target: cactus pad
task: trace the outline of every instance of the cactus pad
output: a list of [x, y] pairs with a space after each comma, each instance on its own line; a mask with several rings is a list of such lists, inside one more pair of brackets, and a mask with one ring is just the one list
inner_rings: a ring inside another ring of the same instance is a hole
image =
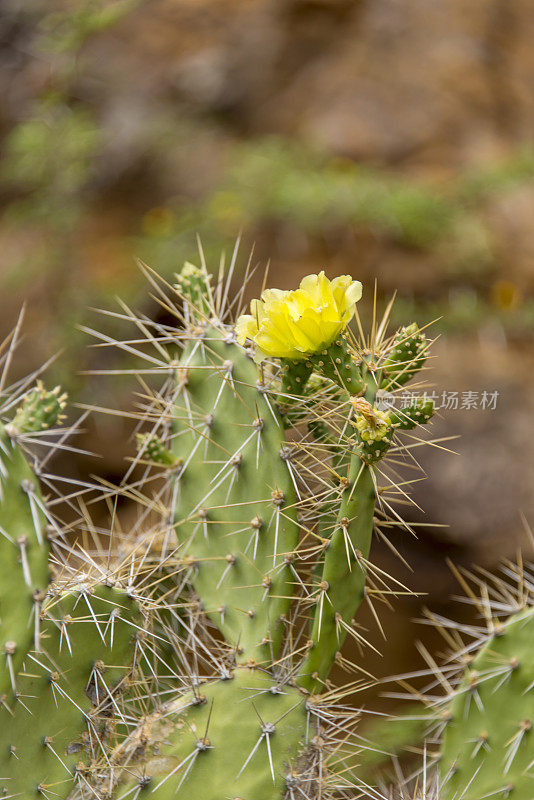
[[[127, 762], [126, 776], [135, 775], [135, 780], [127, 779], [114, 793], [115, 800], [135, 796], [135, 787], [144, 786], [149, 794], [160, 800], [177, 797], [192, 800], [218, 800], [222, 797], [237, 800], [274, 800], [283, 796], [288, 774], [305, 744], [307, 731], [307, 715], [304, 696], [291, 686], [276, 686], [270, 676], [254, 670], [240, 669], [235, 671], [229, 680], [211, 682], [201, 685], [195, 693], [180, 697], [144, 724], [144, 731], [150, 731], [150, 746], [137, 765], [128, 758], [128, 742], [120, 751]], [[137, 739], [135, 735], [130, 744], [135, 746]]]
[[450, 704], [449, 720], [444, 734], [441, 767], [442, 776], [448, 776], [446, 797], [451, 799], [480, 800], [484, 798], [509, 798], [513, 800], [533, 800], [534, 790], [534, 608], [514, 615], [498, 628], [472, 661]]
[[93, 591], [83, 587], [75, 592], [61, 592], [47, 600], [42, 609], [40, 647], [24, 654], [23, 664], [16, 678], [17, 692], [11, 690], [2, 697], [0, 709], [0, 796], [67, 798], [77, 778], [82, 783], [92, 780], [90, 763], [104, 758], [103, 741], [111, 735], [127, 732], [127, 716], [122, 710], [121, 693], [134, 661], [134, 645], [139, 619], [133, 601], [123, 593], [107, 587], [101, 587]]
[[289, 608], [291, 591], [285, 557], [295, 549], [298, 537], [294, 491], [289, 471], [284, 460], [284, 433], [281, 419], [258, 380], [257, 368], [244, 351], [219, 329], [207, 328], [202, 339], [194, 339], [184, 352], [178, 374], [181, 390], [175, 409], [172, 451], [183, 464], [176, 477], [174, 518], [181, 556], [193, 571], [191, 581], [208, 615], [216, 624], [242, 660], [264, 661], [275, 656], [282, 636], [282, 621]]
[[48, 551], [46, 536], [45, 520], [39, 487], [20, 446], [0, 427], [0, 692], [2, 696], [12, 689], [16, 689], [16, 678], [25, 652], [32, 646], [35, 633], [38, 629], [40, 605], [49, 580]]

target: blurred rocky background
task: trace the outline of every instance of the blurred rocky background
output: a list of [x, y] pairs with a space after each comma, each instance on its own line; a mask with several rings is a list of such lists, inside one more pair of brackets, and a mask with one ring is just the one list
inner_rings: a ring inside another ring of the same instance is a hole
[[[329, 275], [348, 272], [365, 282], [364, 314], [369, 315], [375, 278], [381, 305], [397, 290], [395, 321], [429, 323], [438, 337], [430, 378], [439, 394], [458, 392], [458, 406], [443, 407], [432, 429], [442, 446], [419, 453], [429, 479], [414, 486], [415, 499], [425, 512], [412, 511], [420, 539], [397, 533], [394, 541], [415, 569], [412, 576], [378, 544], [375, 557], [426, 597], [404, 600], [385, 628], [394, 640], [384, 672], [410, 667], [415, 635], [408, 621], [425, 603], [442, 612], [456, 584], [444, 560], [493, 566], [502, 556], [513, 557], [520, 543], [529, 549], [521, 517], [534, 520], [534, 348], [534, 8], [529, 0], [61, 0], [3, 0], [0, 24], [1, 160], [0, 287], [0, 334], [5, 335], [15, 322], [21, 302], [27, 301], [26, 335], [17, 369], [26, 372], [62, 348], [63, 356], [51, 369], [79, 402], [129, 407], [132, 382], [84, 376], [83, 371], [123, 365], [111, 351], [90, 349], [80, 326], [103, 326], [110, 336], [125, 334], [121, 323], [86, 310], [90, 306], [117, 310], [115, 294], [146, 314], [160, 314], [134, 261], [139, 257], [170, 280], [185, 258], [195, 261], [198, 232], [210, 264], [217, 265], [221, 248], [231, 251], [236, 236], [243, 231], [243, 263], [253, 242], [257, 261], [271, 261], [270, 284], [290, 288], [305, 274], [325, 267]], [[80, 456], [69, 469], [81, 476], [94, 472], [116, 482], [123, 472], [127, 424], [98, 418], [89, 424], [80, 445], [104, 454], [99, 462]], [[495, 409], [480, 402], [484, 392], [497, 393]], [[476, 408], [466, 400], [468, 392], [477, 393]]]

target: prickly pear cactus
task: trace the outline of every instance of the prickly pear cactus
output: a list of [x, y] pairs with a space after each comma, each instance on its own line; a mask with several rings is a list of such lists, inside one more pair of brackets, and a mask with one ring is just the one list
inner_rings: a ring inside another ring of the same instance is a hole
[[[165, 308], [180, 320], [180, 329], [132, 317], [136, 338], [122, 347], [148, 360], [148, 373], [164, 373], [165, 385], [151, 391], [140, 373], [147, 406], [139, 413], [138, 454], [117, 492], [140, 504], [139, 519], [122, 539], [113, 531], [114, 551], [71, 546], [38, 486], [42, 471], [30, 445], [60, 422], [66, 397], [57, 389], [49, 393], [41, 384], [0, 394], [0, 796], [116, 800], [149, 796], [195, 800], [354, 800], [358, 797], [433, 800], [482, 800], [489, 797], [534, 798], [534, 628], [533, 575], [507, 563], [503, 574], [512, 580], [477, 580], [483, 599], [468, 593], [489, 629], [481, 635], [479, 624], [441, 672], [432, 658], [429, 694], [411, 721], [390, 740], [397, 753], [423, 731], [428, 744], [440, 746], [439, 758], [427, 752], [415, 782], [402, 778], [394, 790], [374, 783], [364, 744], [354, 735], [359, 715], [345, 701], [360, 680], [335, 688], [329, 677], [334, 664], [360, 676], [362, 665], [349, 662], [342, 649], [346, 636], [366, 644], [354, 618], [361, 604], [392, 595], [400, 585], [372, 564], [372, 535], [388, 529], [394, 498], [405, 491], [390, 478], [386, 462], [391, 455], [395, 471], [433, 415], [433, 405], [424, 398], [397, 408], [394, 395], [425, 365], [429, 343], [415, 322], [387, 338], [387, 316], [365, 337], [349, 331], [362, 287], [347, 275], [329, 281], [324, 274], [305, 277], [296, 291], [267, 290], [234, 325], [230, 319], [248, 281], [247, 273], [237, 300], [228, 302], [234, 260], [226, 284], [222, 270], [217, 284], [204, 267], [185, 264], [170, 298], [151, 272], [149, 277]], [[450, 644], [449, 626], [441, 617], [437, 622]], [[449, 690], [436, 697], [436, 684]]]
[[[393, 786], [385, 781], [384, 795], [399, 800], [411, 797], [410, 788], [416, 784], [428, 787], [428, 794], [421, 794], [422, 800], [483, 800], [490, 797], [529, 800], [534, 796], [534, 749], [531, 730], [534, 713], [534, 661], [532, 652], [534, 639], [534, 564], [524, 564], [521, 556], [518, 563], [506, 562], [497, 574], [455, 571], [467, 596], [464, 600], [473, 605], [475, 610], [485, 620], [487, 631], [478, 622], [471, 626], [427, 613], [448, 643], [455, 642], [455, 646], [441, 668], [432, 657], [428, 655], [430, 683], [426, 692], [417, 691], [418, 704], [411, 698], [409, 714], [405, 717], [390, 718], [385, 737], [381, 736], [384, 723], [380, 724], [371, 741], [376, 742], [376, 751], [380, 753], [380, 740], [389, 739], [387, 747], [400, 754], [423, 749], [426, 758], [418, 770], [411, 763], [412, 779], [407, 778]], [[413, 674], [403, 679], [403, 687], [413, 678]], [[377, 781], [377, 772], [367, 780]], [[440, 697], [438, 685], [446, 690]], [[382, 755], [382, 766], [388, 761]]]
[[213, 620], [230, 645], [235, 646], [238, 663], [258, 664], [271, 663], [277, 656], [291, 599], [291, 575], [284, 556], [294, 551], [298, 540], [297, 510], [295, 491], [284, 458], [284, 428], [274, 403], [270, 404], [251, 358], [234, 341], [231, 335], [210, 326], [192, 340], [185, 349], [178, 369], [179, 401], [174, 410], [171, 449], [181, 464], [173, 481], [175, 531], [183, 558], [188, 560], [192, 572], [191, 581], [197, 594], [202, 598], [204, 612]]
[[[0, 740], [0, 789], [6, 796], [66, 798], [70, 800], [138, 798], [145, 791], [157, 798], [256, 800], [347, 800], [363, 795], [365, 783], [358, 779], [357, 713], [344, 701], [356, 684], [336, 689], [329, 678], [334, 663], [356, 675], [361, 670], [341, 653], [346, 636], [366, 644], [354, 620], [359, 606], [392, 591], [384, 574], [372, 565], [372, 530], [388, 525], [388, 509], [398, 490], [382, 467], [385, 458], [404, 458], [416, 436], [404, 442], [402, 431], [419, 429], [430, 419], [432, 408], [420, 403], [402, 413], [379, 405], [378, 389], [396, 390], [422, 367], [429, 343], [414, 325], [386, 338], [388, 312], [366, 339], [349, 331], [363, 287], [346, 275], [329, 281], [324, 274], [307, 276], [293, 293], [269, 289], [232, 323], [250, 275], [246, 274], [238, 297], [229, 301], [235, 258], [226, 279], [222, 268], [216, 283], [206, 270], [186, 263], [173, 289], [147, 274], [165, 309], [181, 321], [178, 329], [132, 316], [136, 338], [120, 346], [149, 363], [138, 375], [148, 402], [139, 414], [138, 453], [117, 493], [139, 503], [139, 519], [123, 538], [113, 531], [113, 550], [59, 547], [50, 583], [46, 527], [52, 524], [56, 541], [62, 534], [39, 492], [39, 465], [23, 452], [24, 437], [54, 428], [65, 398], [38, 385], [0, 429], [3, 493], [0, 505], [0, 545], [6, 550], [0, 610], [8, 596], [22, 599], [1, 618], [4, 651]], [[164, 387], [150, 390], [143, 375], [164, 373]], [[104, 497], [110, 506], [113, 489], [106, 488]]]
[[41, 382], [20, 396], [6, 391], [0, 431], [0, 631], [2, 651], [0, 673], [0, 797], [67, 797], [78, 781], [85, 782], [85, 759], [94, 764], [97, 751], [104, 757], [104, 742], [126, 734], [129, 725], [122, 698], [127, 684], [130, 699], [133, 695], [136, 634], [142, 629], [142, 618], [134, 601], [122, 591], [78, 580], [50, 583], [49, 538], [57, 544], [62, 533], [41, 492], [38, 479], [39, 461], [31, 453], [32, 437], [54, 429], [61, 420], [66, 398], [58, 388], [48, 393]]
[[[162, 358], [161, 370], [174, 370], [175, 380], [150, 403], [150, 432], [138, 435], [139, 461], [167, 471], [169, 507], [160, 565], [161, 587], [173, 611], [164, 635], [172, 641], [191, 684], [161, 709], [165, 722], [149, 723], [148, 749], [132, 762], [131, 753], [147, 729], [145, 721], [117, 753], [117, 797], [128, 797], [148, 786], [160, 797], [183, 795], [196, 800], [214, 800], [222, 796], [256, 800], [278, 797], [350, 797], [355, 782], [347, 767], [335, 768], [335, 726], [327, 723], [343, 713], [329, 697], [329, 674], [347, 634], [357, 636], [352, 619], [364, 596], [376, 506], [377, 478], [375, 467], [391, 448], [402, 449], [388, 413], [377, 409], [374, 398], [382, 380], [382, 349], [392, 345], [374, 332], [373, 353], [346, 332], [362, 287], [346, 276], [331, 282], [324, 275], [308, 277], [293, 294], [267, 290], [235, 327], [225, 321], [228, 285], [213, 286], [206, 271], [187, 264], [175, 283], [185, 325], [179, 336], [183, 354]], [[135, 779], [121, 772], [122, 759], [135, 771]], [[350, 730], [356, 717], [349, 715], [343, 723]], [[204, 663], [204, 677], [192, 664]], [[169, 308], [177, 298], [165, 298]]]

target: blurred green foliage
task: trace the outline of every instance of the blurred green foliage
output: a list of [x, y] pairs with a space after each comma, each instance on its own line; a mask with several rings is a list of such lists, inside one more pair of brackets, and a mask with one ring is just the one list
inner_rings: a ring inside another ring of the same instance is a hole
[[187, 199], [170, 200], [168, 206], [151, 210], [143, 221], [144, 234], [135, 243], [148, 261], [165, 266], [169, 258], [167, 252], [185, 231], [199, 229], [207, 243], [235, 237], [241, 230], [254, 231], [266, 226], [284, 226], [300, 232], [311, 239], [345, 228], [387, 239], [403, 247], [432, 252], [441, 268], [450, 273], [484, 273], [494, 262], [492, 229], [483, 214], [486, 204], [495, 196], [534, 178], [534, 149], [522, 148], [498, 165], [466, 173], [435, 187], [385, 168], [373, 168], [323, 153], [301, 143], [276, 137], [268, 137], [234, 144], [227, 155], [226, 166], [212, 191], [197, 204]]
[[88, 38], [103, 31], [117, 23], [127, 14], [138, 5], [140, 0], [113, 0], [113, 2], [104, 2], [104, 0], [73, 0], [68, 9], [53, 10], [43, 16], [39, 26], [42, 33], [39, 40], [39, 45], [43, 51], [59, 53], [76, 54]]
[[101, 140], [100, 131], [88, 109], [67, 106], [59, 95], [50, 95], [35, 103], [31, 117], [17, 125], [7, 137], [4, 146], [4, 161], [0, 173], [8, 190], [12, 189], [16, 195], [7, 208], [8, 218], [16, 221], [19, 217], [22, 223], [34, 218], [60, 231], [71, 228], [78, 220], [83, 207], [83, 196], [93, 174]]
[[[50, 77], [3, 140], [4, 154], [0, 175], [4, 185], [4, 215], [0, 235], [23, 237], [25, 247], [0, 270], [0, 292], [23, 292], [38, 279], [47, 291], [51, 348], [67, 345], [70, 358], [62, 360], [67, 375], [75, 370], [84, 337], [72, 334], [76, 323], [86, 321], [86, 305], [110, 307], [110, 294], [116, 293], [135, 303], [143, 282], [133, 263], [136, 255], [169, 277], [184, 260], [193, 256], [196, 232], [201, 236], [207, 256], [217, 260], [222, 241], [231, 243], [242, 230], [248, 240], [288, 234], [304, 243], [309, 254], [320, 252], [323, 242], [377, 240], [426, 260], [438, 277], [439, 297], [419, 295], [401, 300], [414, 308], [399, 313], [425, 321], [446, 313], [449, 327], [461, 329], [481, 325], [489, 315], [514, 332], [531, 329], [534, 313], [528, 302], [513, 296], [513, 287], [487, 291], [498, 277], [498, 249], [487, 208], [493, 200], [534, 177], [534, 149], [522, 147], [497, 164], [429, 182], [391, 168], [359, 164], [296, 141], [271, 136], [243, 141], [224, 135], [221, 162], [194, 196], [189, 190], [166, 197], [137, 196], [130, 217], [131, 231], [117, 231], [114, 244], [118, 257], [108, 253], [104, 268], [99, 266], [98, 246], [93, 258], [80, 259], [80, 252], [90, 236], [98, 237], [90, 226], [100, 211], [106, 148], [110, 134], [92, 100], [76, 92], [76, 82], [85, 69], [85, 46], [90, 39], [115, 24], [136, 7], [139, 0], [77, 0], [71, 3], [33, 4], [27, 9], [36, 31], [32, 49], [48, 66]], [[145, 154], [147, 162], [160, 158], [162, 148], [173, 147], [179, 163], [188, 160], [186, 142], [201, 133], [217, 137], [216, 121], [190, 119], [170, 110], [152, 121]], [[442, 291], [443, 285], [459, 287], [460, 294]], [[125, 193], [120, 200], [127, 208], [131, 200]], [[462, 292], [475, 301], [464, 304]]]

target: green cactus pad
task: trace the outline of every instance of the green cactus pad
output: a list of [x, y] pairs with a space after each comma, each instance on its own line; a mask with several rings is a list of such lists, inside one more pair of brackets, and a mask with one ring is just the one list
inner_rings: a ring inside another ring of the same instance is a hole
[[310, 649], [301, 667], [299, 683], [309, 690], [321, 691], [328, 676], [337, 652], [341, 649], [354, 615], [364, 596], [366, 571], [363, 559], [368, 557], [371, 543], [375, 502], [375, 488], [371, 470], [354, 454], [350, 463], [348, 475], [339, 509], [335, 528], [325, 554], [323, 570], [316, 591], [316, 603], [310, 633]]
[[382, 364], [384, 375], [381, 386], [386, 389], [397, 388], [406, 384], [425, 364], [428, 345], [425, 335], [419, 329], [415, 322], [410, 325], [401, 328], [396, 335], [391, 349]]
[[186, 347], [177, 374], [182, 390], [174, 414], [174, 428], [171, 449], [183, 465], [176, 477], [174, 517], [181, 555], [191, 570], [191, 581], [202, 602], [204, 610], [219, 628], [229, 643], [236, 648], [239, 660], [269, 661], [276, 655], [282, 636], [282, 621], [288, 611], [292, 589], [285, 557], [295, 549], [298, 537], [294, 491], [287, 461], [282, 420], [258, 379], [257, 368], [242, 348], [234, 344], [232, 337], [219, 329], [208, 328], [201, 339], [196, 338]]
[[317, 372], [342, 387], [351, 395], [356, 395], [361, 392], [364, 386], [364, 381], [359, 367], [348, 347], [346, 339], [342, 336], [321, 353], [312, 356], [309, 362]]
[[449, 800], [481, 800], [485, 798], [509, 798], [513, 800], [533, 800], [534, 790], [534, 608], [512, 617], [488, 640], [471, 663], [450, 704], [450, 718], [444, 734], [441, 763], [442, 777], [447, 777], [445, 797]]
[[[165, 707], [164, 711], [145, 721], [143, 728], [149, 736], [149, 742], [137, 763], [128, 758], [123, 783], [115, 790], [114, 800], [124, 800], [135, 796], [137, 786], [146, 787], [146, 794], [158, 800], [169, 798], [186, 798], [190, 800], [275, 800], [284, 796], [287, 776], [305, 744], [308, 729], [305, 699], [298, 690], [290, 686], [276, 687], [270, 674], [239, 668], [229, 680], [202, 684], [194, 694], [182, 696]], [[122, 748], [125, 756], [128, 748]]]
[[36, 797], [67, 798], [78, 779], [82, 784], [91, 779], [90, 762], [103, 759], [103, 742], [108, 737], [127, 733], [126, 719], [121, 709], [121, 683], [128, 677], [133, 661], [134, 645], [139, 618], [133, 601], [123, 593], [107, 587], [100, 587], [93, 591], [69, 592], [50, 597], [42, 608], [40, 649], [29, 651], [17, 676], [17, 694], [10, 690], [2, 699], [0, 706], [0, 796], [28, 798]]
[[0, 696], [5, 695], [17, 685], [17, 676], [25, 654], [32, 646], [38, 625], [40, 605], [49, 580], [48, 554], [45, 519], [42, 509], [42, 499], [37, 481], [21, 448], [0, 425]]
[[313, 366], [309, 361], [301, 360], [281, 359], [282, 377], [282, 394], [298, 395], [302, 394], [311, 375], [313, 370]]

